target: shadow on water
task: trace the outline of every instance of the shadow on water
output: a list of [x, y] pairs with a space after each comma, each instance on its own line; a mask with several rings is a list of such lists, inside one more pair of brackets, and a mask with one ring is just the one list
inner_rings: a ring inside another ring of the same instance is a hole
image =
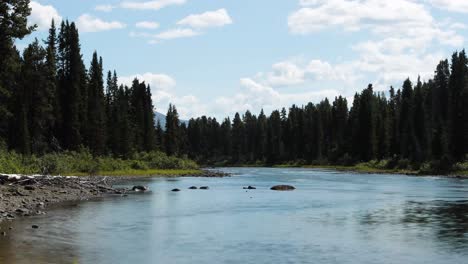
[[453, 251], [465, 250], [468, 245], [468, 200], [452, 201], [434, 200], [425, 202], [407, 201], [400, 206], [395, 206], [388, 208], [376, 210], [370, 213], [368, 212], [360, 216], [359, 223], [367, 228], [383, 226], [387, 225], [401, 227], [403, 232], [411, 232], [420, 231], [423, 238], [429, 233], [431, 237], [426, 238], [441, 243], [446, 247]]

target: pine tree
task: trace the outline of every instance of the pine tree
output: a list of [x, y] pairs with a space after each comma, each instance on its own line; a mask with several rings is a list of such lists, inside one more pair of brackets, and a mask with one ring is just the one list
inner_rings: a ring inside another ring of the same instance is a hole
[[82, 58], [79, 40], [79, 34], [75, 24], [63, 21], [61, 27], [58, 38], [59, 46], [59, 61], [58, 78], [61, 106], [63, 115], [62, 126], [60, 138], [65, 148], [75, 150], [84, 143], [83, 137], [86, 133], [87, 116], [88, 118], [86, 71]]
[[239, 113], [236, 113], [234, 119], [233, 118], [232, 133], [232, 156], [233, 162], [241, 162], [243, 158], [244, 154], [244, 145], [245, 140], [244, 135], [244, 125], [241, 118], [240, 117]]
[[411, 81], [408, 78], [404, 83], [402, 88], [401, 109], [400, 129], [400, 133], [401, 143], [400, 141], [401, 156], [404, 158], [408, 158], [413, 159], [416, 151], [416, 147], [418, 144], [414, 131], [414, 113], [413, 90]]
[[50, 92], [49, 103], [52, 107], [52, 117], [50, 130], [47, 136], [50, 141], [50, 147], [54, 150], [60, 150], [60, 145], [53, 145], [59, 142], [56, 136], [60, 134], [60, 129], [62, 126], [62, 122], [63, 118], [60, 103], [60, 91], [58, 90], [57, 79], [57, 59], [58, 61], [57, 45], [58, 41], [56, 28], [54, 19], [52, 20], [50, 29], [48, 37], [45, 43], [47, 45], [46, 50], [47, 53], [46, 58], [46, 63], [47, 71], [46, 75], [47, 80], [46, 80], [49, 93]]
[[164, 135], [165, 141], [165, 149], [167, 154], [170, 155], [177, 155], [179, 150], [178, 147], [179, 147], [178, 136], [177, 138], [179, 131], [179, 125], [180, 125], [178, 113], [176, 107], [170, 103], [169, 108], [166, 117], [166, 122], [165, 137]]
[[104, 154], [106, 146], [106, 137], [107, 133], [106, 128], [106, 123], [105, 116], [106, 118], [104, 91], [102, 58], [98, 58], [98, 54], [94, 52], [89, 71], [88, 83], [87, 112], [88, 113], [86, 126], [87, 128], [87, 139], [86, 141], [94, 155], [100, 155]]
[[27, 17], [31, 14], [31, 10], [29, 6], [29, 0], [3, 0], [0, 3], [0, 70], [0, 147], [6, 145], [10, 132], [10, 137], [17, 132], [11, 130], [12, 117], [13, 117], [12, 111], [13, 107], [11, 98], [18, 88], [18, 84], [20, 69], [20, 57], [13, 42], [17, 39], [21, 39], [28, 35], [34, 30], [35, 26], [27, 26]]
[[467, 67], [468, 60], [464, 51], [453, 53], [452, 59], [451, 72], [448, 89], [448, 108], [447, 112], [448, 118], [447, 127], [450, 151], [455, 160], [462, 160], [467, 151], [465, 147], [465, 141], [467, 136], [465, 133], [467, 124], [463, 121], [467, 121], [464, 117], [465, 108], [468, 106], [464, 104], [464, 93], [468, 84], [468, 65]]
[[55, 89], [53, 77], [48, 74], [52, 74], [47, 63], [47, 51], [39, 45], [37, 38], [35, 41], [26, 48], [23, 55], [24, 59], [22, 70], [22, 80], [21, 84], [23, 88], [24, 92], [21, 98], [23, 107], [22, 111], [26, 111], [28, 121], [29, 133], [31, 142], [26, 143], [31, 147], [32, 152], [40, 154], [47, 152], [50, 146], [50, 141], [53, 134], [54, 122], [54, 117]]
[[440, 159], [443, 155], [447, 155], [449, 146], [448, 139], [447, 125], [448, 111], [448, 86], [450, 75], [449, 64], [447, 60], [439, 62], [434, 78], [434, 86], [432, 90], [432, 136], [431, 134], [432, 142], [432, 157], [435, 159]]

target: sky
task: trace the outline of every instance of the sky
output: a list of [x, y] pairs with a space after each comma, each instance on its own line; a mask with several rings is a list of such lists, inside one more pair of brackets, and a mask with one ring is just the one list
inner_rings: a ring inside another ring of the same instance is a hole
[[51, 19], [75, 21], [79, 29], [84, 61], [88, 67], [94, 50], [103, 57], [105, 70], [117, 70], [120, 83], [129, 84], [136, 77], [151, 85], [155, 110], [165, 113], [170, 102], [176, 105], [181, 118], [185, 119], [206, 115], [220, 119], [248, 109], [257, 115], [263, 108], [267, 114], [275, 109], [319, 101], [327, 97], [331, 100], [341, 94], [351, 100], [355, 92], [360, 91], [372, 83], [376, 91], [387, 91], [391, 85], [398, 89], [408, 76], [415, 82], [419, 75], [424, 80], [431, 78], [438, 62], [451, 56], [454, 51], [463, 49], [468, 36], [468, 0], [458, 0], [247, 0], [36, 0], [31, 2], [32, 13], [29, 21], [39, 26], [31, 36], [17, 42], [19, 50], [36, 38], [45, 40]]

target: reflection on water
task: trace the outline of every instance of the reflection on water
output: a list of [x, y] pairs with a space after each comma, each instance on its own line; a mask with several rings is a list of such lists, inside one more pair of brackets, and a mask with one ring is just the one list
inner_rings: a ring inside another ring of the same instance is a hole
[[409, 232], [417, 235], [422, 238], [429, 239], [439, 242], [441, 247], [449, 247], [448, 250], [455, 251], [465, 251], [468, 247], [468, 200], [454, 201], [433, 200], [425, 202], [407, 201], [401, 206], [375, 210], [370, 213], [364, 213], [360, 218], [360, 224], [364, 226], [380, 226], [391, 225], [399, 227], [405, 232]]
[[[153, 193], [123, 198], [89, 202], [52, 211], [46, 216], [23, 219], [2, 225], [2, 230], [14, 227], [6, 237], [0, 238], [0, 263], [220, 263], [465, 263], [468, 256], [468, 181], [442, 178], [419, 178], [391, 175], [362, 175], [303, 169], [249, 169], [226, 169], [237, 174], [233, 177], [222, 179], [192, 178], [168, 179], [154, 179], [150, 183]], [[284, 193], [270, 191], [269, 187], [278, 184], [291, 184], [297, 186], [297, 191]], [[187, 190], [192, 186], [211, 186], [209, 191]], [[258, 190], [244, 191], [242, 186], [255, 185]], [[31, 224], [38, 224], [41, 229], [33, 230]], [[174, 188], [182, 189], [180, 193], [170, 192]]]

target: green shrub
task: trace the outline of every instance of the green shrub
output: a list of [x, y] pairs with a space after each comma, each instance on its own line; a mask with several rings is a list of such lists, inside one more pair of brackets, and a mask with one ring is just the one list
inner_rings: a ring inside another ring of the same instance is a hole
[[123, 159], [106, 156], [94, 157], [88, 149], [83, 148], [78, 151], [67, 151], [59, 153], [50, 153], [40, 157], [32, 156], [26, 156], [11, 152], [0, 150], [0, 173], [17, 174], [45, 174], [54, 175], [80, 173], [93, 175], [101, 171], [111, 172], [114, 171], [137, 170], [164, 169], [173, 169], [190, 170], [199, 168], [195, 162], [186, 158], [180, 158], [169, 156], [161, 152], [138, 153], [129, 159]]

